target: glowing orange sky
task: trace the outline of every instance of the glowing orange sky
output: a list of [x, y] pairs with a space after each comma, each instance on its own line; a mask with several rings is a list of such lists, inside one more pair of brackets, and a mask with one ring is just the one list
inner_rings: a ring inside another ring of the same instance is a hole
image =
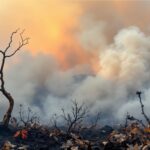
[[[14, 1], [8, 0], [4, 1], [0, 0], [0, 15], [1, 19], [0, 26], [0, 32], [5, 40], [5, 42], [8, 37], [10, 32], [19, 27], [24, 29], [25, 28], [27, 32], [25, 33], [31, 38], [29, 46], [28, 44], [28, 49], [34, 53], [39, 52], [49, 52], [53, 54], [63, 61], [65, 55], [71, 55], [65, 47], [66, 46], [72, 48], [72, 44], [75, 50], [76, 49], [78, 48], [78, 44], [74, 42], [72, 35], [73, 30], [75, 29], [77, 25], [77, 21], [78, 17], [81, 13], [81, 11], [80, 6], [76, 3], [69, 2], [60, 0], [25, 0], [19, 1], [21, 0], [12, 0]], [[84, 60], [84, 56], [83, 54], [79, 52], [75, 52], [75, 54], [80, 56], [82, 60], [83, 58]]]
[[17, 0], [12, 0], [14, 1], [7, 0], [3, 2], [1, 0], [0, 11], [1, 22], [0, 24], [1, 28], [1, 32], [7, 32], [16, 29], [16, 27], [25, 28], [29, 35], [32, 40], [29, 42], [31, 42], [29, 46], [32, 50], [33, 51], [52, 51], [53, 47], [55, 50], [60, 43], [64, 43], [67, 39], [68, 34], [67, 31], [68, 29], [73, 28], [76, 24], [76, 17], [80, 14], [80, 10], [79, 5], [66, 2], [59, 1], [39, 0], [21, 0], [23, 1]]
[[[90, 57], [88, 53], [86, 53], [75, 38], [74, 34], [78, 29], [80, 17], [86, 13], [84, 8], [82, 4], [87, 2], [84, 0], [26, 0], [0, 0], [0, 16], [1, 20], [0, 25], [0, 34], [1, 32], [0, 38], [2, 38], [1, 42], [5, 42], [8, 38], [10, 33], [15, 29], [19, 27], [26, 30], [26, 34], [31, 38], [28, 48], [32, 53], [42, 52], [51, 53], [67, 66], [69, 66], [66, 60], [76, 57], [79, 60], [73, 60], [72, 62], [73, 64], [80, 63], [88, 62]], [[133, 9], [127, 2], [123, 2], [116, 0], [111, 0], [108, 4], [114, 11], [118, 16], [121, 16], [124, 24], [130, 24], [134, 19], [128, 15], [128, 10]], [[89, 1], [90, 5], [96, 5], [93, 3], [99, 1]], [[98, 4], [101, 7], [101, 0], [100, 0]], [[102, 15], [101, 9], [99, 10]], [[140, 21], [138, 21], [140, 26]], [[107, 12], [107, 8], [105, 11]], [[97, 15], [99, 14], [94, 14]]]

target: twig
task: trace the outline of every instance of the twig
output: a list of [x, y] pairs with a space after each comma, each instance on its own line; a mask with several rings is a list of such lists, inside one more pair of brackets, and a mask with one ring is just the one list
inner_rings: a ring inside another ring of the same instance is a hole
[[137, 91], [136, 93], [138, 96], [141, 107], [142, 114], [147, 122], [148, 124], [149, 126], [150, 124], [150, 120], [146, 114], [144, 110], [144, 104], [142, 102], [141, 96], [142, 92], [141, 91]]

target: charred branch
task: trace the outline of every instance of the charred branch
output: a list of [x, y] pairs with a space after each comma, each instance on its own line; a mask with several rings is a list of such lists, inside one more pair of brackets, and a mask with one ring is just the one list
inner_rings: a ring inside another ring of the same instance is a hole
[[139, 99], [139, 103], [140, 101], [142, 115], [143, 115], [148, 124], [149, 126], [150, 124], [150, 120], [148, 116], [146, 114], [144, 108], [144, 104], [143, 104], [141, 96], [142, 92], [141, 91], [137, 91], [136, 93]]
[[143, 127], [145, 128], [146, 126], [143, 122], [143, 121], [138, 119], [133, 116], [131, 116], [128, 112], [126, 118], [125, 129], [128, 125], [128, 120], [131, 121], [135, 121]]

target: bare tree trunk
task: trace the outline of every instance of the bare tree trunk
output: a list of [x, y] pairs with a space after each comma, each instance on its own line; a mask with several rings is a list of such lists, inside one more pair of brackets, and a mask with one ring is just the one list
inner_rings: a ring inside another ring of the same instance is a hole
[[6, 91], [5, 86], [4, 78], [3, 71], [4, 66], [5, 62], [5, 57], [6, 59], [5, 54], [4, 52], [3, 57], [0, 71], [1, 77], [0, 76], [1, 84], [1, 91], [2, 93], [6, 98], [9, 102], [9, 106], [8, 109], [5, 114], [3, 118], [3, 125], [7, 127], [9, 123], [11, 116], [12, 111], [14, 106], [14, 100], [10, 94]]
[[12, 52], [8, 54], [7, 52], [11, 47], [11, 45], [13, 41], [13, 36], [18, 32], [18, 28], [16, 31], [12, 32], [11, 37], [10, 35], [10, 40], [7, 46], [4, 50], [0, 50], [0, 54], [2, 55], [2, 58], [0, 66], [0, 81], [1, 83], [0, 88], [0, 92], [2, 92], [2, 93], [8, 101], [9, 102], [9, 106], [3, 118], [3, 125], [7, 127], [8, 127], [11, 116], [13, 110], [14, 104], [14, 100], [12, 96], [7, 91], [5, 87], [4, 74], [4, 66], [7, 58], [9, 58], [16, 54], [24, 45], [28, 44], [28, 42], [29, 38], [23, 38], [23, 32], [25, 31], [23, 31], [18, 35], [20, 35], [20, 39], [18, 47]]
[[11, 95], [4, 90], [3, 92], [2, 90], [2, 92], [8, 100], [9, 101], [9, 105], [8, 109], [5, 114], [3, 118], [3, 125], [7, 127], [9, 123], [11, 116], [11, 114], [13, 110], [14, 104], [14, 100]]

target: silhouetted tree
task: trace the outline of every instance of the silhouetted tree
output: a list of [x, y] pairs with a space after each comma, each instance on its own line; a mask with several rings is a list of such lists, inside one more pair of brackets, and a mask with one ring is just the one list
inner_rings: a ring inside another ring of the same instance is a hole
[[[8, 43], [8, 44], [4, 50], [0, 50], [1, 55], [2, 55], [1, 59], [0, 70], [0, 82], [1, 80], [0, 90], [1, 92], [9, 102], [9, 106], [3, 118], [3, 124], [6, 126], [8, 126], [11, 116], [11, 114], [13, 110], [14, 104], [14, 100], [10, 93], [6, 90], [5, 86], [4, 73], [4, 67], [7, 59], [15, 55], [24, 45], [28, 44], [29, 38], [25, 38], [23, 37], [24, 29], [23, 31], [19, 33], [19, 29], [17, 29], [17, 30], [11, 33], [9, 42]], [[11, 51], [13, 52], [9, 52], [9, 50], [10, 50], [13, 43], [13, 39], [15, 34], [18, 34], [20, 38], [18, 46], [13, 50]]]

